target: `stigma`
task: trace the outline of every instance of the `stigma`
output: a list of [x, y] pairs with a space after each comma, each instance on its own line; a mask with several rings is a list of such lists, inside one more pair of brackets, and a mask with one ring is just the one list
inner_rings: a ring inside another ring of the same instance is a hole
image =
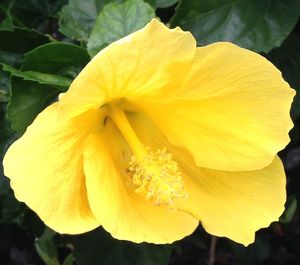
[[174, 202], [174, 198], [185, 198], [186, 196], [184, 189], [182, 176], [179, 170], [177, 162], [173, 159], [173, 155], [167, 152], [166, 148], [159, 149], [153, 152], [149, 147], [146, 148], [147, 155], [142, 161], [138, 161], [135, 156], [132, 156], [129, 166], [129, 171], [132, 172], [132, 182], [137, 186], [136, 193], [144, 193], [147, 199], [153, 201], [155, 205], [166, 204], [172, 209], [176, 209]]

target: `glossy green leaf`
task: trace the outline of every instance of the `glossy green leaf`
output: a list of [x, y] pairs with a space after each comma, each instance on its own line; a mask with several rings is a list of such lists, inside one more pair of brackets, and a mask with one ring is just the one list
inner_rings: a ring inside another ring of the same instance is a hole
[[143, 244], [136, 244], [114, 239], [106, 232], [101, 229], [94, 230], [95, 231], [74, 237], [72, 241], [74, 248], [74, 256], [79, 265], [110, 265], [114, 264], [127, 265], [167, 265], [170, 257], [171, 249], [171, 245], [158, 245], [142, 243]]
[[11, 83], [11, 91], [10, 100], [8, 106], [7, 117], [11, 123], [12, 129], [19, 133], [23, 133], [25, 130], [32, 122], [38, 113], [39, 113], [50, 103], [56, 99], [58, 95], [61, 91], [52, 87], [53, 86], [39, 84], [39, 83], [31, 81], [26, 81], [22, 78], [17, 77], [13, 77]]
[[186, 30], [191, 31], [196, 38], [199, 45], [204, 45], [219, 41], [229, 41], [246, 48], [259, 52], [267, 52], [273, 48], [279, 46], [289, 34], [296, 24], [298, 20], [300, 12], [300, 4], [299, 0], [228, 0], [216, 0], [212, 1], [198, 0], [190, 0], [188, 1], [181, 1], [177, 8], [176, 13], [171, 22], [172, 27], [179, 26]]
[[37, 71], [50, 74], [61, 75], [69, 78], [74, 79], [84, 66], [90, 61], [90, 57], [86, 50], [76, 45], [66, 43], [58, 42], [51, 43], [40, 46], [26, 54], [22, 62], [22, 71]]
[[94, 27], [90, 37], [88, 41], [88, 50], [92, 57], [93, 56], [106, 46], [112, 42], [121, 38], [145, 26], [155, 15], [154, 9], [147, 3], [141, 0], [128, 0], [122, 4], [113, 3], [105, 5], [103, 9], [98, 16]]
[[16, 131], [22, 133], [33, 120], [39, 112], [43, 110], [50, 102], [57, 98], [59, 93], [66, 90], [74, 78], [87, 63], [89, 62], [90, 58], [85, 49], [75, 45], [55, 42], [46, 44], [38, 47], [25, 55], [22, 64], [21, 70], [10, 67], [6, 65], [5, 70], [10, 72], [14, 76], [11, 89], [12, 93], [10, 100], [8, 111], [8, 117], [11, 122], [12, 128]]
[[8, 65], [2, 64], [3, 70], [10, 73], [13, 76], [21, 77], [25, 80], [34, 81], [43, 84], [51, 85], [57, 87], [62, 87], [62, 91], [69, 87], [72, 81], [71, 79], [61, 76], [57, 75], [49, 74], [33, 71], [22, 71], [12, 67]]
[[117, 1], [111, 0], [113, 1], [105, 0], [84, 0], [86, 1], [78, 0], [70, 0], [68, 5], [63, 7], [60, 13], [59, 25], [59, 29], [62, 33], [70, 38], [82, 41], [87, 41], [89, 37], [95, 22], [98, 14], [105, 4], [112, 2], [122, 2], [122, 0]]

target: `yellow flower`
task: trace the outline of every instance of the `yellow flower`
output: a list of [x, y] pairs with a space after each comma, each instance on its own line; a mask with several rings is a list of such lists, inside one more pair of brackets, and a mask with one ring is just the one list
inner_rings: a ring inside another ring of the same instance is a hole
[[21, 138], [10, 147], [4, 159], [5, 174], [9, 177], [16, 197], [32, 208], [49, 227], [61, 233], [76, 234], [91, 230], [101, 225], [116, 238], [139, 242], [169, 243], [191, 234], [200, 222], [209, 233], [219, 236], [224, 236], [245, 245], [254, 241], [255, 231], [268, 225], [283, 213], [285, 198], [285, 174], [280, 160], [275, 154], [289, 142], [288, 132], [292, 126], [289, 111], [294, 92], [282, 78], [280, 72], [262, 56], [229, 43], [223, 42], [197, 48], [193, 35], [178, 28], [170, 30], [155, 19], [142, 29], [110, 45], [95, 56], [73, 82], [68, 92], [41, 113]]

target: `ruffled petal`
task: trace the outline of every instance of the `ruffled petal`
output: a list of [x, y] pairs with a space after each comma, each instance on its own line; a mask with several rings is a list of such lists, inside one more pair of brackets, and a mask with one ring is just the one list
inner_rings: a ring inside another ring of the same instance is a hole
[[127, 171], [130, 154], [127, 146], [114, 126], [108, 122], [105, 131], [100, 134], [90, 135], [85, 145], [84, 158], [84, 171], [86, 176], [87, 190], [89, 202], [93, 213], [101, 224], [113, 237], [123, 240], [128, 240], [139, 243], [144, 241], [152, 243], [170, 243], [192, 233], [199, 223], [195, 218], [190, 215], [180, 211], [173, 211], [163, 206], [156, 206], [151, 202], [146, 200], [143, 194], [135, 194], [132, 181], [129, 177]]
[[73, 82], [69, 90], [61, 99], [64, 116], [67, 113], [74, 115], [91, 108], [97, 108], [106, 103], [123, 98], [131, 99], [137, 97], [141, 97], [158, 93], [164, 87], [168, 84], [168, 86], [177, 85], [181, 83], [190, 65], [196, 50], [196, 42], [190, 32], [184, 32], [178, 28], [170, 30], [156, 19], [154, 19], [142, 29], [133, 33], [122, 39], [113, 43], [98, 53], [82, 71]]
[[213, 235], [226, 237], [231, 239], [246, 246], [254, 242], [255, 236], [255, 232], [261, 228], [268, 227], [272, 221], [277, 221], [284, 210], [284, 205], [286, 198], [286, 192], [285, 187], [286, 183], [284, 170], [280, 160], [277, 156], [272, 163], [263, 169], [249, 172], [228, 172], [204, 169], [190, 166], [185, 167], [187, 176], [185, 180], [186, 189], [189, 195], [187, 201], [181, 204], [180, 208], [187, 211], [200, 220], [206, 231]]
[[198, 166], [221, 170], [232, 171], [254, 170], [262, 168], [271, 163], [276, 153], [285, 147], [289, 140], [288, 132], [293, 127], [289, 114], [291, 103], [295, 93], [282, 78], [280, 72], [262, 56], [229, 43], [218, 43], [197, 49], [192, 67], [182, 86], [175, 87], [173, 93], [160, 99], [146, 98], [138, 104], [138, 108], [148, 115], [164, 133], [172, 144], [184, 148], [192, 154]]
[[285, 183], [285, 174], [280, 159], [276, 156], [274, 161], [269, 165], [261, 170], [242, 172], [229, 172], [206, 169], [197, 167], [194, 162], [190, 154], [183, 149], [172, 146], [167, 139], [157, 127], [146, 116], [139, 114], [130, 114], [129, 119], [137, 134], [144, 144], [155, 149], [166, 147], [169, 152], [173, 154], [174, 158], [178, 163], [184, 176], [184, 186], [187, 193], [187, 199], [177, 199], [175, 203], [178, 208], [191, 214], [201, 222], [206, 231], [214, 235], [227, 237], [237, 242], [247, 245], [254, 241], [255, 232], [261, 228], [269, 226], [270, 223], [278, 220], [284, 209], [284, 205], [286, 198]]
[[42, 112], [38, 116], [22, 137], [11, 145], [6, 154], [3, 162], [5, 175], [10, 178], [12, 187], [15, 193], [17, 199], [25, 203], [38, 214], [41, 219], [50, 227], [58, 232], [71, 234], [82, 233], [96, 228], [99, 224], [91, 212], [87, 199], [84, 175], [82, 161], [82, 147], [85, 137], [91, 132], [97, 129], [100, 112], [92, 111], [83, 114], [75, 119], [67, 121], [61, 121], [57, 111], [59, 107], [59, 103], [54, 103]]

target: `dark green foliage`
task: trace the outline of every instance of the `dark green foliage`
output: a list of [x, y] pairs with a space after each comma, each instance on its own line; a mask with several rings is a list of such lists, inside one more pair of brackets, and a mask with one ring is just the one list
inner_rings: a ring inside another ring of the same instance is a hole
[[[109, 265], [113, 264], [132, 265], [163, 265], [168, 263], [171, 251], [171, 245], [158, 245], [142, 243], [143, 244], [136, 244], [124, 241], [114, 240], [108, 233], [101, 229], [94, 230], [96, 231], [75, 237], [69, 237], [66, 241], [70, 241], [74, 248], [74, 256], [79, 264], [98, 265]], [[91, 247], [86, 248], [87, 244]]]
[[296, 24], [298, 18], [300, 13], [300, 4], [299, 0], [242, 0], [214, 0], [210, 1], [200, 0], [190, 0], [188, 1], [181, 1], [177, 8], [177, 12], [171, 22], [172, 26], [179, 25], [184, 29], [192, 32], [196, 38], [199, 45], [204, 45], [218, 41], [228, 41], [233, 42], [243, 47], [259, 52], [268, 52], [273, 48], [279, 46]]
[[297, 92], [291, 113], [295, 126], [291, 133], [291, 142], [280, 154], [286, 169], [288, 195], [285, 212], [278, 222], [258, 232], [255, 243], [246, 248], [227, 239], [210, 237], [200, 226], [192, 235], [170, 245], [136, 244], [114, 239], [106, 232], [100, 228], [85, 234], [74, 236], [59, 235], [45, 226], [41, 220], [24, 204], [16, 200], [1, 166], [0, 179], [0, 264], [7, 265], [43, 264], [52, 265], [197, 265], [278, 265], [299, 264], [300, 256], [300, 217], [299, 213], [300, 183], [300, 26], [299, 18], [300, 10], [300, 0], [180, 0], [19, 0], [1, 0], [0, 5], [0, 152], [2, 157], [10, 144], [22, 134], [40, 112], [52, 102], [57, 100], [59, 94], [67, 90], [71, 82], [97, 52], [114, 41], [142, 27], [156, 15], [163, 21], [172, 27], [179, 26], [192, 32], [201, 46], [217, 41], [230, 41], [254, 51], [260, 52], [281, 70], [284, 78]]
[[288, 81], [291, 86], [298, 92], [295, 97], [292, 110], [292, 116], [295, 120], [300, 117], [300, 74], [299, 76], [300, 70], [300, 51], [299, 47], [300, 43], [300, 35], [292, 32], [279, 48], [274, 49], [268, 54], [265, 56], [269, 59], [281, 70], [284, 77], [286, 81]]

